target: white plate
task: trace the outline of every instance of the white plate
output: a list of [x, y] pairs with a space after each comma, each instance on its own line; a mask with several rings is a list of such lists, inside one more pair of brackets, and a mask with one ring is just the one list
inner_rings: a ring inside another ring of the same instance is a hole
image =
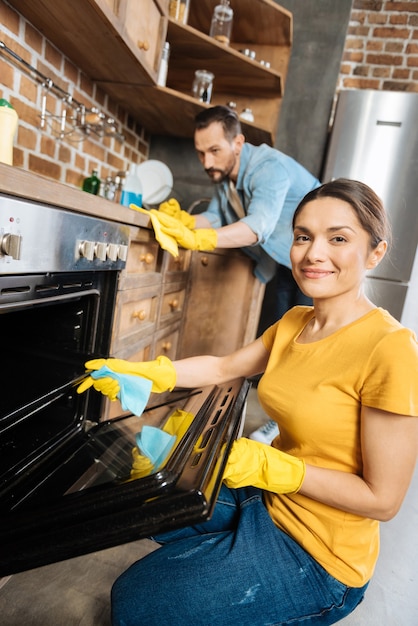
[[140, 181], [142, 188], [142, 198], [143, 202], [153, 204], [161, 203], [168, 197], [172, 190], [173, 184], [173, 178], [172, 173], [168, 166], [162, 162], [157, 160], [148, 160], [136, 166], [136, 174]]

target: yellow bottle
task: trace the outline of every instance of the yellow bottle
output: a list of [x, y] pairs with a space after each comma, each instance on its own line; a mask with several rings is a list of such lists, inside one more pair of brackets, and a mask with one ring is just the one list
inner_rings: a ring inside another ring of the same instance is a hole
[[18, 122], [18, 116], [15, 110], [9, 102], [4, 99], [0, 99], [0, 162], [7, 163], [5, 164], [13, 165], [13, 144]]

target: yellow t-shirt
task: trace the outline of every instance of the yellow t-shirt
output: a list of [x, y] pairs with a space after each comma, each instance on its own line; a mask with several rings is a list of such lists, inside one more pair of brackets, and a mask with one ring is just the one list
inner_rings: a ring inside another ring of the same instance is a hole
[[[296, 342], [297, 337], [313, 316], [312, 307], [295, 307], [286, 313], [281, 320], [265, 331], [262, 341], [271, 354], [266, 370], [258, 385], [259, 400], [265, 412], [279, 424], [280, 433], [272, 445], [313, 465], [362, 475], [362, 463], [360, 439], [360, 416], [361, 404], [399, 414], [418, 416], [418, 345], [414, 333], [397, 322], [386, 310], [375, 309], [322, 340], [306, 344]], [[333, 576], [345, 584], [355, 587], [363, 586], [372, 576], [379, 551], [379, 525], [377, 521], [342, 511], [315, 501], [301, 494], [281, 495], [265, 492], [265, 503], [275, 524], [291, 536]]]

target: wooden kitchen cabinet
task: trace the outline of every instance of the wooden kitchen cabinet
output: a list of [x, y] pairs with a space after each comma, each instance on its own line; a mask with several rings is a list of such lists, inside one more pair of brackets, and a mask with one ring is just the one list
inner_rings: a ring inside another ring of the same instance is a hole
[[[195, 115], [207, 106], [235, 101], [238, 113], [247, 106], [253, 109], [255, 123], [243, 122], [243, 129], [248, 141], [255, 144], [264, 142], [274, 144], [292, 44], [292, 14], [271, 0], [230, 0], [235, 14], [230, 47], [222, 45], [208, 36], [213, 9], [219, 0], [191, 0], [188, 24], [184, 25], [168, 17], [168, 0], [74, 0], [70, 3], [62, 3], [51, 0], [32, 2], [25, 0], [10, 0], [11, 4], [50, 40], [81, 69], [152, 134], [193, 137]], [[200, 102], [190, 95], [195, 69], [207, 69], [215, 74], [212, 102], [208, 105]], [[157, 86], [156, 82], [163, 44], [166, 39], [170, 42], [171, 50], [166, 88]], [[256, 60], [250, 59], [239, 51], [251, 48], [256, 54]], [[260, 65], [261, 60], [269, 62], [270, 68]]]
[[188, 280], [187, 303], [182, 322], [182, 331], [177, 359], [204, 354], [222, 356], [240, 348], [255, 339], [265, 286], [256, 279], [253, 273], [253, 261], [239, 250], [217, 250], [213, 252], [193, 252]]

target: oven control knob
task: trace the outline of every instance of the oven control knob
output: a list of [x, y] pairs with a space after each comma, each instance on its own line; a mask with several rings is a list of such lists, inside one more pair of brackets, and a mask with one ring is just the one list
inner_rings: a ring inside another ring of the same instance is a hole
[[90, 261], [94, 260], [95, 243], [91, 241], [84, 240], [79, 243], [79, 256], [85, 258]]
[[120, 260], [125, 261], [127, 260], [128, 250], [128, 246], [126, 245], [119, 245], [118, 256]]
[[106, 260], [107, 252], [107, 244], [102, 242], [96, 242], [94, 250], [95, 255], [99, 260], [104, 261]]
[[6, 233], [0, 237], [0, 254], [11, 256], [13, 259], [18, 260], [20, 259], [20, 253], [21, 247], [22, 237], [16, 234]]
[[119, 246], [116, 244], [109, 243], [107, 247], [107, 256], [110, 260], [114, 262], [118, 260], [118, 254]]

